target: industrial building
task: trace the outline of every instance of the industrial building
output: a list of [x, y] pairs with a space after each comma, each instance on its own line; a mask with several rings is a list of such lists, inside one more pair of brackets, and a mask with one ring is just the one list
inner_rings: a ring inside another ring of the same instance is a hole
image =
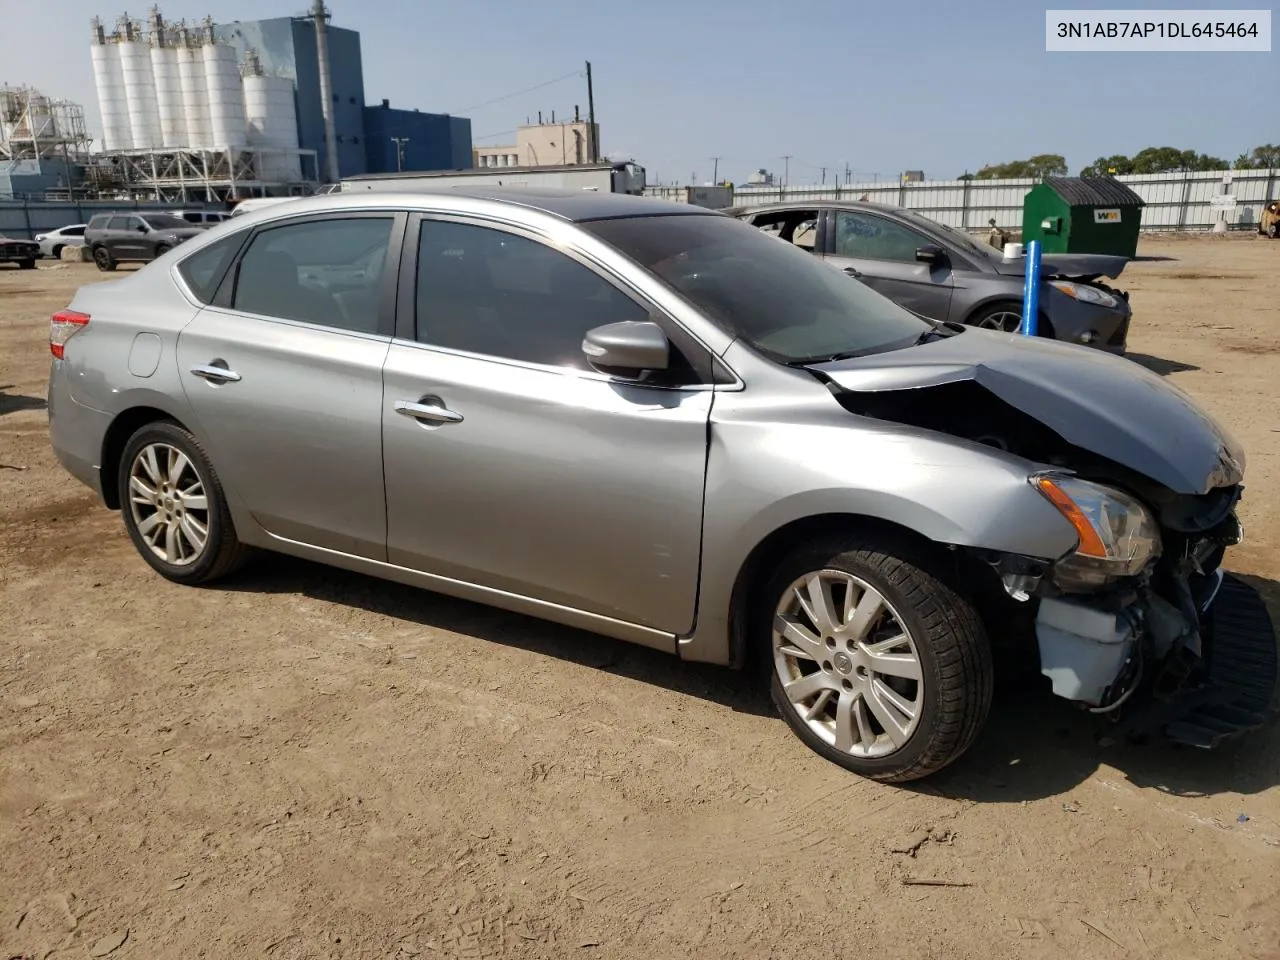
[[365, 172], [466, 167], [470, 159], [470, 123], [465, 119], [380, 106], [366, 109], [359, 33], [332, 26], [322, 0], [316, 0], [306, 16], [217, 24], [209, 17], [194, 25], [167, 23], [155, 6], [144, 24], [124, 16], [109, 30], [95, 17], [90, 48], [103, 127], [101, 153], [91, 166], [94, 180], [126, 197], [214, 201], [247, 196], [306, 194], [319, 183]]
[[599, 144], [599, 125], [582, 120], [576, 106], [573, 120], [556, 121], [554, 113], [545, 122], [540, 113], [537, 123], [527, 123], [517, 128], [515, 144], [478, 147], [472, 150], [472, 165], [476, 167], [531, 166], [554, 166], [589, 163], [593, 160], [593, 144]]
[[2, 87], [0, 91], [0, 196], [33, 193], [68, 196], [82, 174], [82, 158], [87, 153], [90, 140], [86, 130], [83, 108], [78, 104], [52, 98], [35, 89]]

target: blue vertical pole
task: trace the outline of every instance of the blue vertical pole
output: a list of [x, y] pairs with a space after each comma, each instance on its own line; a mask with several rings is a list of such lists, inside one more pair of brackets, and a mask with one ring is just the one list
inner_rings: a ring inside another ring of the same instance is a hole
[[1027, 243], [1022, 323], [1020, 327], [1020, 334], [1036, 337], [1038, 325], [1038, 307], [1040, 280], [1041, 243], [1034, 240]]

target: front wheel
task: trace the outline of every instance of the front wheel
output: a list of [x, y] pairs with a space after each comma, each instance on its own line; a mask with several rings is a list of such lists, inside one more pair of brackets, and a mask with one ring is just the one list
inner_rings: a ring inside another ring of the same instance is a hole
[[989, 645], [974, 607], [932, 570], [931, 559], [909, 543], [892, 538], [870, 537], [828, 541], [798, 550], [783, 560], [764, 593], [768, 608], [760, 611], [772, 666], [771, 697], [791, 729], [814, 751], [851, 771], [878, 781], [903, 782], [922, 778], [947, 766], [969, 747], [986, 718], [992, 697], [993, 669]]
[[52, 247], [51, 251], [50, 258], [56, 260], [60, 260], [63, 246], [60, 245]]
[[1267, 236], [1271, 239], [1275, 239], [1280, 238], [1280, 221], [1277, 221], [1270, 224], [1267, 229]]
[[995, 304], [982, 308], [966, 319], [965, 323], [979, 328], [1010, 333], [1016, 333], [1020, 329], [1022, 318], [1022, 311], [1021, 304], [1010, 303], [1006, 304]]
[[128, 441], [119, 465], [118, 480], [125, 526], [135, 546], [146, 562], [166, 579], [183, 584], [201, 584], [223, 577], [243, 564], [250, 552], [238, 540], [220, 482], [202, 447], [189, 432], [172, 422], [156, 422], [140, 428]]
[[36, 269], [36, 263], [35, 259], [26, 259], [19, 262], [19, 269], [32, 270]]
[[155, 248], [154, 259], [158, 259], [170, 250], [171, 246], [164, 244], [160, 244]]

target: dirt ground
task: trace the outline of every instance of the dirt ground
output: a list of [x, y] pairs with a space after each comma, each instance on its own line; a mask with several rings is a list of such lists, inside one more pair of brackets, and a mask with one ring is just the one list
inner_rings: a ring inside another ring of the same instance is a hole
[[[47, 319], [80, 285], [101, 279], [90, 265], [50, 264], [33, 273], [0, 268], [0, 957], [277, 958], [683, 957], [1162, 958], [1280, 958], [1280, 725], [1214, 754], [1097, 743], [1098, 725], [1048, 695], [1005, 690], [980, 741], [958, 765], [920, 786], [899, 789], [860, 780], [811, 755], [739, 676], [525, 618], [297, 561], [268, 557], [218, 589], [177, 588], [156, 577], [133, 550], [119, 520], [59, 468], [46, 440]], [[1249, 453], [1244, 544], [1228, 554], [1228, 566], [1261, 586], [1280, 615], [1280, 242], [1200, 239], [1148, 241], [1120, 284], [1133, 292], [1133, 356], [1191, 392], [1238, 435]]]

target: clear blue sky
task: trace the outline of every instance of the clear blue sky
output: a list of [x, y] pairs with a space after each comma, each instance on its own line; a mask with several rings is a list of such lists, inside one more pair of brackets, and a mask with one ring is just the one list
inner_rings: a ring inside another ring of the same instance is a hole
[[[632, 156], [662, 181], [711, 178], [713, 155], [721, 155], [720, 176], [740, 181], [759, 166], [782, 172], [782, 155], [791, 154], [791, 182], [818, 182], [822, 165], [889, 177], [904, 169], [923, 169], [928, 177], [952, 177], [984, 165], [1044, 152], [1065, 154], [1073, 173], [1098, 156], [1164, 144], [1232, 159], [1259, 143], [1280, 141], [1280, 54], [1049, 54], [1044, 51], [1045, 7], [1103, 8], [1086, 0], [1037, 4], [1019, 0], [937, 0], [868, 4], [823, 0], [610, 2], [606, 0], [359, 0], [330, 0], [335, 25], [361, 31], [367, 101], [471, 116], [476, 142], [504, 143], [513, 136], [485, 137], [509, 131], [539, 110], [569, 115], [575, 103], [586, 109], [585, 81], [576, 76], [476, 109], [467, 108], [570, 73], [592, 60], [603, 150]], [[99, 128], [88, 49], [88, 19], [96, 12], [111, 22], [122, 10], [94, 0], [4, 0], [17, 5], [0, 34], [0, 83], [29, 84], [84, 103], [94, 131]], [[160, 5], [167, 20], [215, 15], [217, 22], [299, 14], [308, 0], [171, 0]], [[1204, 8], [1214, 4], [1112, 0], [1111, 8]], [[127, 10], [141, 19], [149, 3], [139, 0]]]

